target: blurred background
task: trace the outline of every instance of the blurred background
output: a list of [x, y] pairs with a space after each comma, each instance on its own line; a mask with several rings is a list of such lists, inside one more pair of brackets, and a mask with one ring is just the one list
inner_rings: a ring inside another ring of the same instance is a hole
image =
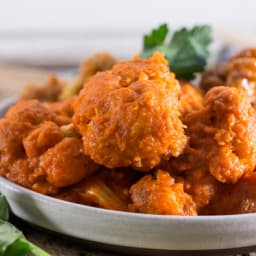
[[[0, 10], [0, 88], [8, 86], [9, 77], [17, 78], [19, 84], [31, 81], [37, 80], [38, 76], [31, 72], [29, 77], [24, 75], [22, 67], [56, 72], [64, 76], [69, 74], [67, 70], [72, 73], [82, 60], [97, 51], [108, 51], [119, 58], [128, 58], [140, 51], [142, 43], [142, 35], [146, 33], [163, 22], [167, 22], [171, 28], [205, 23], [213, 25], [216, 41], [224, 45], [229, 44], [240, 47], [256, 45], [256, 19], [255, 14], [256, 0], [217, 0], [213, 1], [199, 0], [188, 1], [184, 0], [131, 0], [127, 1], [113, 0], [95, 0], [91, 1], [83, 0], [0, 0], [1, 5]], [[10, 73], [9, 64], [19, 67], [20, 73]]]
[[241, 41], [248, 41], [246, 31], [252, 30], [256, 38], [256, 18], [255, 14], [256, 0], [217, 0], [213, 1], [197, 0], [190, 1], [180, 0], [131, 0], [127, 1], [113, 0], [95, 0], [91, 1], [85, 0], [10, 0], [6, 1], [0, 0], [1, 4], [0, 13], [0, 62], [18, 63], [30, 65], [48, 66], [53, 65], [71, 66], [77, 63], [93, 51], [102, 50], [108, 50], [121, 57], [128, 57], [140, 50], [142, 35], [153, 27], [167, 21], [171, 27], [182, 26], [190, 26], [200, 23], [206, 23], [211, 24], [218, 28], [218, 33], [229, 34], [231, 40], [234, 35]]

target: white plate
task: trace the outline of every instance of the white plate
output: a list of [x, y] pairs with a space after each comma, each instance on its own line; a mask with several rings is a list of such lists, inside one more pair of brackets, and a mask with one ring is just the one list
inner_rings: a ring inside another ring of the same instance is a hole
[[[10, 204], [12, 212], [17, 216], [24, 220], [41, 227], [58, 233], [81, 239], [112, 245], [153, 250], [178, 251], [182, 252], [195, 251], [202, 252], [206, 250], [221, 250], [255, 246], [256, 244], [256, 214], [249, 214], [218, 216], [200, 216], [192, 217], [151, 215], [130, 213], [100, 209], [68, 202], [45, 196], [22, 187], [0, 177], [0, 190], [7, 198]], [[0, 102], [0, 116], [2, 116], [8, 106], [13, 103], [15, 98], [10, 98]]]

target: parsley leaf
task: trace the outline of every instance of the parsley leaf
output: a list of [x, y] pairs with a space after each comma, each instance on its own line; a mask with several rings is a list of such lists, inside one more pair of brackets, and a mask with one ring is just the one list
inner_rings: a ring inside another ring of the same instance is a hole
[[145, 35], [144, 38], [144, 49], [150, 49], [159, 45], [163, 44], [165, 39], [167, 35], [169, 30], [167, 24], [163, 24], [158, 27], [160, 28], [154, 29], [153, 29], [151, 33], [149, 35]]
[[8, 222], [7, 221], [9, 217], [9, 207], [7, 202], [4, 196], [0, 193], [0, 256], [12, 256], [16, 255], [19, 256], [25, 256], [29, 255], [34, 256], [50, 256], [49, 254], [30, 242], [24, 237], [23, 233], [10, 223]]
[[0, 193], [0, 219], [7, 221], [9, 220], [9, 206], [5, 197]]
[[[165, 43], [165, 39], [169, 30], [166, 26], [166, 33], [163, 38], [162, 27], [167, 24], [162, 24], [158, 29], [154, 29], [150, 35], [144, 36], [144, 49], [141, 55], [143, 58], [147, 58], [151, 56], [155, 51], [160, 51], [164, 52], [169, 63], [171, 70], [176, 74], [177, 78], [182, 79], [192, 80], [195, 76], [196, 73], [203, 71], [207, 63], [207, 59], [209, 56], [208, 46], [209, 46], [212, 40], [211, 33], [211, 29], [208, 25], [199, 26], [195, 26], [190, 30], [183, 28], [173, 33], [170, 41]], [[159, 38], [156, 37], [160, 34]], [[147, 43], [145, 40], [147, 37]]]

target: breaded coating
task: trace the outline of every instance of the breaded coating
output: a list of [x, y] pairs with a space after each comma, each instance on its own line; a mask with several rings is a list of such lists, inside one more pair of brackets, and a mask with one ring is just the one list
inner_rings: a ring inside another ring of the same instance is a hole
[[9, 166], [9, 170], [6, 176], [8, 179], [18, 184], [31, 189], [40, 193], [49, 195], [53, 195], [59, 192], [59, 190], [57, 187], [53, 186], [46, 181], [46, 177], [44, 173], [37, 169], [38, 165], [38, 158], [32, 158], [28, 159], [24, 158], [23, 159], [19, 159]]
[[21, 122], [27, 122], [33, 125], [37, 125], [45, 121], [52, 121], [59, 125], [62, 125], [69, 124], [71, 120], [67, 117], [63, 115], [59, 115], [53, 111], [49, 108], [44, 103], [40, 102], [37, 100], [27, 100], [23, 101], [20, 101], [11, 107], [9, 109], [5, 115], [5, 119]]
[[203, 104], [203, 96], [201, 91], [197, 88], [191, 84], [185, 81], [180, 81], [181, 89], [180, 99], [181, 107], [181, 112], [182, 122], [185, 118], [185, 116], [195, 110], [202, 108]]
[[43, 153], [49, 148], [53, 146], [61, 140], [62, 140], [63, 136], [63, 135], [60, 128], [54, 123], [49, 121], [45, 121], [36, 128], [29, 133], [23, 140], [23, 145], [27, 156], [29, 157], [33, 157], [41, 155]]
[[184, 182], [184, 191], [189, 194], [192, 198], [196, 205], [197, 212], [200, 214], [216, 195], [221, 187], [221, 183], [220, 183], [205, 169], [201, 167], [201, 170], [200, 168], [191, 170], [185, 173]]
[[6, 176], [8, 179], [16, 183], [25, 187], [31, 188], [33, 184], [33, 183], [30, 178], [30, 177], [34, 170], [30, 163], [27, 159], [18, 159], [18, 160], [13, 163], [13, 164], [9, 166], [9, 170]]
[[213, 87], [218, 86], [222, 86], [226, 84], [227, 70], [227, 63], [223, 63], [213, 66], [213, 67], [206, 70], [201, 74], [200, 87], [205, 93]]
[[242, 58], [237, 58], [230, 61], [227, 68], [228, 72], [226, 80], [227, 87], [228, 86], [240, 88], [243, 88], [247, 93], [250, 98], [249, 100], [251, 101], [253, 105], [255, 105], [256, 95], [256, 58], [244, 57], [240, 57]]
[[246, 92], [250, 98], [251, 103], [255, 106], [256, 102], [256, 48], [248, 48], [243, 50], [226, 62], [221, 64], [219, 64], [212, 68], [205, 71], [202, 75], [200, 85], [202, 89], [206, 91], [215, 86], [225, 85], [227, 86], [241, 88], [246, 91]]
[[5, 119], [1, 119], [0, 122], [0, 173], [1, 175], [5, 175], [9, 170], [9, 166], [15, 161], [19, 158], [25, 157], [24, 156], [24, 149], [22, 143], [23, 138], [29, 133], [32, 128], [32, 126], [28, 123], [17, 122], [15, 121]]
[[128, 208], [128, 203], [130, 203], [130, 195], [129, 191], [131, 186], [138, 180], [141, 175], [137, 172], [131, 168], [119, 168], [115, 169], [106, 169], [103, 171], [101, 171], [101, 174], [107, 186], [109, 186], [113, 192], [117, 194], [126, 205]]
[[78, 94], [79, 94], [79, 92], [83, 87], [86, 82], [94, 75], [98, 72], [99, 72], [111, 69], [113, 65], [117, 63], [117, 60], [107, 52], [103, 52], [101, 53], [97, 53], [93, 55], [87, 59], [82, 63], [80, 67], [80, 71], [78, 75], [74, 80], [67, 84], [67, 85], [62, 92], [60, 96], [60, 100], [66, 99]]
[[77, 183], [89, 175], [94, 171], [96, 167], [94, 163], [90, 159], [84, 155], [82, 147], [82, 143], [79, 139], [75, 138], [65, 138], [53, 147], [47, 150], [40, 158], [39, 168], [46, 174], [46, 178], [49, 183], [54, 186], [59, 188], [71, 185]]
[[[168, 170], [174, 175], [183, 177], [184, 183], [184, 191], [190, 195], [195, 203], [198, 214], [201, 214], [205, 208], [216, 195], [219, 191], [219, 187], [223, 185], [216, 178], [212, 176], [209, 170], [207, 159], [207, 153], [202, 145], [198, 145], [198, 148], [192, 148], [189, 144], [183, 154], [177, 158], [172, 158], [167, 162]], [[198, 134], [192, 138], [192, 142], [197, 139]]]
[[21, 94], [20, 99], [23, 100], [36, 99], [40, 101], [47, 102], [53, 102], [57, 101], [64, 87], [65, 83], [61, 81], [54, 75], [50, 75], [47, 80], [45, 84], [41, 85], [30, 84], [25, 86]]
[[183, 126], [180, 117], [178, 96], [180, 92], [180, 87], [173, 73], [169, 72], [166, 60], [162, 54], [157, 52], [150, 59], [142, 60], [137, 57], [130, 61], [120, 63], [114, 66], [112, 70], [99, 73], [91, 78], [80, 93], [74, 104], [74, 113], [73, 124], [83, 137], [84, 152], [88, 155], [97, 163], [105, 166], [109, 168], [124, 167], [131, 166], [138, 170], [148, 171], [157, 165], [163, 158], [167, 159], [171, 156], [177, 156], [181, 154], [186, 144], [187, 139], [184, 133]]
[[184, 192], [183, 183], [175, 183], [175, 179], [171, 177], [169, 173], [162, 170], [157, 170], [155, 179], [152, 175], [146, 175], [133, 185], [130, 190], [132, 203], [129, 210], [137, 212], [154, 214], [173, 215], [197, 215], [196, 206], [192, 199], [190, 195]]
[[236, 183], [244, 174], [252, 172], [255, 168], [256, 164], [256, 116], [255, 111], [248, 100], [248, 95], [241, 89], [219, 86], [211, 89], [205, 96], [203, 104], [203, 109], [193, 112], [187, 116], [186, 121], [188, 127], [187, 131], [190, 137], [190, 144], [192, 148], [198, 149], [204, 152], [208, 167], [211, 174], [219, 181], [225, 183]]
[[235, 59], [243, 57], [256, 58], [256, 48], [246, 48], [242, 50], [241, 51], [231, 58], [231, 59]]
[[68, 116], [66, 117], [72, 118], [73, 114], [74, 114], [73, 109], [73, 103], [75, 99], [74, 97], [61, 101], [55, 102], [47, 104], [47, 107], [51, 109], [51, 110], [59, 115]]
[[239, 180], [236, 184], [223, 186], [220, 192], [214, 199], [208, 207], [206, 214], [233, 214], [252, 213], [256, 213], [256, 192], [255, 188], [256, 184], [256, 173], [253, 173], [247, 176], [246, 176]]
[[[128, 204], [127, 195], [124, 199], [123, 194], [120, 194], [107, 184], [104, 175], [101, 175], [101, 173], [88, 177], [81, 182], [73, 186], [69, 187], [60, 193], [56, 195], [56, 197], [64, 200], [92, 206], [107, 209], [115, 210], [128, 211]], [[119, 186], [116, 183], [115, 186]]]

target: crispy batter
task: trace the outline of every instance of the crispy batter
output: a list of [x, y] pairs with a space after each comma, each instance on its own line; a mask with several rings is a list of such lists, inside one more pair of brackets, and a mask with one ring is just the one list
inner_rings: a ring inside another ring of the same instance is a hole
[[192, 199], [190, 195], [184, 192], [183, 183], [176, 183], [174, 178], [171, 177], [168, 172], [159, 169], [156, 173], [156, 179], [151, 175], [146, 175], [131, 187], [130, 193], [131, 193], [132, 204], [130, 206], [131, 211], [146, 213], [156, 214], [175, 215], [197, 215], [196, 206]]
[[225, 183], [234, 183], [245, 174], [253, 171], [256, 164], [256, 116], [255, 111], [248, 102], [247, 95], [243, 90], [239, 89], [219, 86], [212, 89], [207, 93], [204, 99], [204, 109], [189, 114], [185, 123], [188, 124], [188, 133], [190, 137], [190, 141], [191, 147], [202, 150], [203, 154], [205, 155], [210, 173], [218, 180]]
[[115, 191], [106, 183], [103, 175], [93, 175], [81, 182], [73, 186], [66, 189], [62, 192], [56, 195], [57, 198], [64, 200], [92, 206], [97, 207], [108, 209], [117, 210], [128, 211], [128, 204], [126, 200]]
[[19, 159], [13, 163], [9, 168], [9, 170], [7, 174], [6, 175], [7, 178], [12, 181], [25, 187], [29, 187], [30, 188], [33, 184], [30, 179], [31, 172], [32, 174], [33, 172], [33, 168], [30, 164], [30, 162], [26, 159]]
[[201, 79], [200, 82], [200, 89], [201, 87], [203, 91], [206, 92], [215, 86], [221, 86], [225, 85], [226, 81], [227, 71], [227, 63], [220, 63], [222, 64], [218, 64], [209, 69], [208, 69], [202, 73]]
[[189, 171], [185, 174], [184, 183], [184, 188], [185, 192], [189, 194], [192, 198], [196, 205], [197, 210], [200, 215], [202, 211], [204, 211], [205, 207], [208, 206], [212, 199], [217, 195], [219, 190], [222, 185], [205, 169], [201, 167], [201, 169], [194, 169], [190, 171]]
[[70, 127], [70, 118], [62, 110], [67, 108], [65, 103], [60, 103], [53, 108], [37, 100], [27, 100], [18, 102], [8, 110], [4, 118], [0, 122], [0, 171], [2, 175], [15, 182], [22, 185], [44, 194], [55, 194], [59, 192], [59, 188], [67, 186], [78, 182], [92, 173], [96, 165], [87, 157], [83, 154], [81, 139], [75, 138], [64, 138], [69, 136], [73, 137], [74, 133], [67, 132], [67, 123]]
[[72, 118], [73, 114], [73, 103], [75, 99], [76, 98], [72, 97], [65, 100], [51, 103], [47, 104], [47, 107], [51, 109], [51, 110], [59, 115], [68, 116], [66, 117]]
[[53, 102], [57, 101], [65, 85], [65, 83], [61, 81], [54, 75], [50, 75], [47, 80], [45, 84], [41, 85], [30, 84], [25, 86], [21, 94], [20, 98], [21, 100], [36, 99], [40, 101], [47, 102]]
[[59, 190], [57, 187], [53, 186], [46, 181], [46, 177], [44, 173], [38, 170], [38, 158], [33, 158], [29, 159], [23, 158], [24, 159], [19, 159], [15, 161], [12, 165], [10, 165], [8, 172], [6, 175], [7, 178], [12, 181], [18, 184], [31, 189], [40, 193], [49, 195], [53, 195], [59, 192]]
[[0, 174], [5, 176], [8, 171], [10, 165], [16, 160], [20, 158], [24, 157], [24, 151], [22, 143], [23, 138], [27, 135], [32, 128], [32, 126], [28, 123], [23, 123], [5, 119], [1, 119], [0, 122]]
[[256, 104], [256, 48], [248, 48], [243, 50], [226, 62], [221, 64], [219, 64], [210, 69], [206, 70], [202, 75], [200, 85], [203, 90], [207, 91], [214, 86], [226, 85], [227, 86], [241, 88], [246, 91], [250, 98], [251, 103], [254, 105]]
[[47, 105], [37, 100], [27, 100], [23, 101], [20, 101], [11, 107], [9, 109], [5, 115], [5, 119], [21, 122], [27, 122], [33, 125], [37, 125], [43, 122], [44, 121], [52, 121], [59, 125], [63, 125], [68, 124], [71, 122], [70, 118], [69, 118], [64, 115], [60, 115], [51, 110]]
[[41, 155], [43, 153], [49, 148], [53, 146], [57, 143], [62, 140], [63, 136], [63, 135], [60, 128], [54, 123], [49, 121], [46, 121], [41, 124], [36, 128], [29, 133], [23, 140], [23, 145], [27, 156], [29, 157], [33, 157]]
[[240, 180], [236, 184], [223, 186], [221, 191], [219, 193], [207, 208], [206, 211], [207, 214], [232, 214], [251, 213], [256, 212], [256, 192], [255, 188], [256, 184], [256, 174], [254, 173], [245, 177]]
[[94, 75], [98, 72], [99, 72], [111, 69], [113, 65], [117, 63], [117, 60], [112, 56], [106, 52], [101, 52], [103, 53], [97, 53], [93, 55], [87, 59], [82, 63], [80, 67], [80, 71], [77, 77], [66, 86], [62, 92], [59, 98], [62, 100], [66, 99], [78, 94], [83, 87], [84, 84]]
[[93, 172], [97, 168], [90, 159], [83, 154], [82, 145], [81, 141], [76, 138], [65, 138], [53, 147], [47, 150], [40, 158], [39, 168], [46, 174], [47, 181], [52, 185], [59, 188], [71, 185], [77, 183]]
[[247, 92], [250, 99], [249, 100], [253, 103], [251, 104], [255, 105], [256, 95], [256, 58], [248, 57], [241, 57], [239, 58], [235, 58], [231, 60], [228, 64], [227, 68], [228, 72], [227, 74], [226, 81], [227, 86], [242, 88]]
[[181, 113], [182, 121], [184, 121], [187, 114], [188, 114], [195, 110], [202, 108], [203, 104], [203, 96], [201, 91], [197, 88], [191, 84], [185, 81], [180, 81], [181, 89], [180, 99], [181, 107]]
[[162, 158], [168, 158], [171, 156], [178, 156], [183, 150], [186, 143], [186, 139], [180, 119], [178, 96], [180, 89], [179, 85], [173, 74], [169, 72], [166, 59], [158, 52], [153, 55], [149, 60], [143, 60], [136, 58], [131, 61], [125, 62], [115, 65], [111, 71], [101, 72], [94, 76], [84, 87], [74, 104], [74, 113], [73, 123], [83, 137], [84, 150], [96, 163], [101, 164], [109, 168], [132, 166], [137, 169], [147, 171], [153, 168], [160, 162]]

